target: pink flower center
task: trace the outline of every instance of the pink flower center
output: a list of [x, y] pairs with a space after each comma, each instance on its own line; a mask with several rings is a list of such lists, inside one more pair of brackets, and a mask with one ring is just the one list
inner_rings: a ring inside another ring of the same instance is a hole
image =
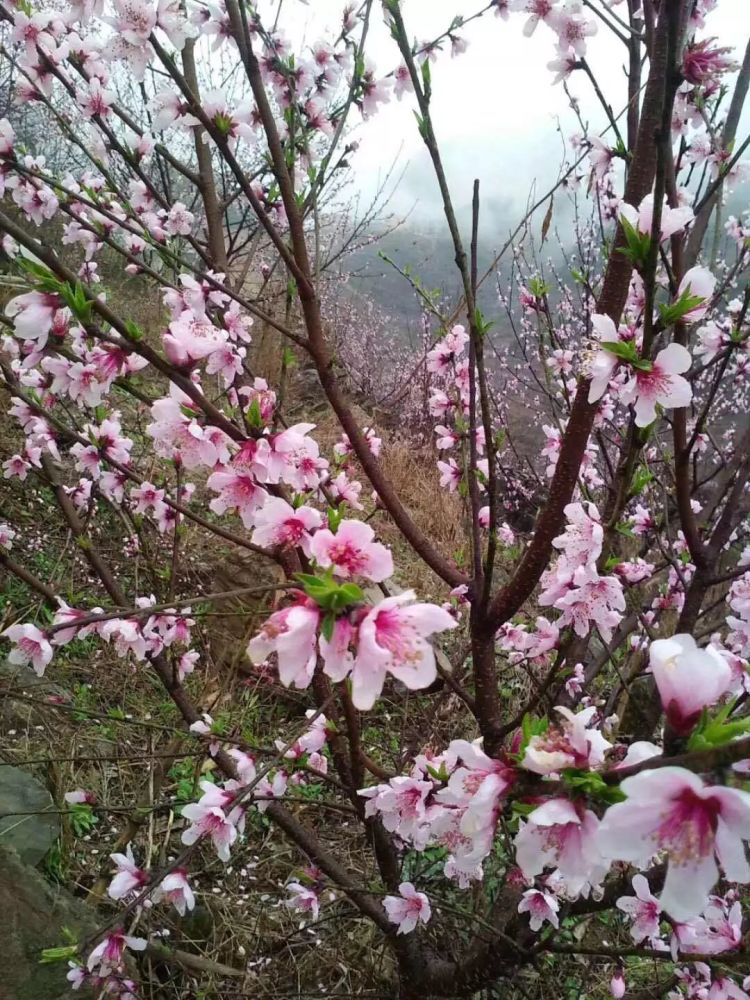
[[537, 18], [544, 19], [552, 12], [552, 0], [531, 0], [527, 7], [527, 11]]
[[234, 458], [232, 464], [236, 467], [240, 468], [245, 467], [250, 467], [254, 461], [257, 448], [256, 441], [252, 440], [245, 443], [241, 446], [240, 450]]
[[290, 518], [283, 522], [279, 533], [282, 542], [291, 545], [296, 545], [305, 533], [305, 527], [302, 521], [297, 518]]
[[671, 376], [660, 368], [655, 365], [650, 372], [638, 372], [637, 376], [638, 394], [649, 398], [654, 398], [669, 393], [672, 387], [672, 383]]
[[41, 652], [41, 646], [39, 642], [29, 637], [23, 637], [17, 645], [26, 657], [33, 658]]
[[677, 798], [672, 801], [656, 834], [660, 846], [669, 852], [671, 860], [681, 864], [698, 861], [710, 855], [713, 851], [718, 818], [721, 810], [721, 803], [713, 798], [702, 799], [690, 789], [686, 789]]
[[403, 792], [399, 796], [399, 808], [403, 816], [414, 817], [421, 814], [422, 794], [418, 788], [413, 788]]
[[479, 771], [474, 770], [467, 773], [463, 780], [462, 785], [464, 791], [468, 794], [474, 795], [478, 792], [488, 774], [487, 772]]
[[568, 41], [573, 42], [584, 39], [585, 37], [584, 24], [574, 19], [566, 21], [564, 28], [564, 36]]
[[396, 662], [403, 664], [416, 662], [419, 658], [414, 641], [414, 630], [402, 620], [397, 609], [387, 609], [379, 612], [376, 619], [376, 640], [379, 646], [388, 650]]
[[[367, 561], [362, 551], [356, 547], [349, 541], [334, 541], [331, 544], [329, 550], [329, 557], [334, 564], [346, 570], [351, 574], [355, 574], [360, 572], [367, 566]], [[380, 623], [381, 615], [378, 615], [378, 628], [380, 628]]]
[[258, 492], [258, 488], [253, 480], [247, 476], [240, 476], [233, 485], [233, 491], [238, 500], [243, 501], [253, 500]]
[[108, 964], [117, 965], [120, 963], [124, 949], [124, 939], [120, 934], [110, 935], [107, 941], [106, 947], [104, 953], [104, 957]]
[[228, 823], [222, 815], [212, 812], [206, 815], [202, 824], [206, 832], [213, 834], [220, 833]]
[[549, 753], [554, 753], [559, 752], [573, 757], [577, 760], [581, 757], [571, 745], [568, 736], [556, 726], [550, 726], [549, 730], [534, 748]]
[[553, 849], [559, 853], [564, 850], [569, 840], [573, 837], [579, 836], [580, 832], [580, 824], [572, 823], [556, 824], [552, 825], [546, 828], [545, 842], [548, 849]]
[[283, 621], [279, 619], [275, 621], [269, 619], [264, 625], [262, 630], [264, 637], [268, 640], [273, 640], [288, 631], [288, 626], [285, 620]]

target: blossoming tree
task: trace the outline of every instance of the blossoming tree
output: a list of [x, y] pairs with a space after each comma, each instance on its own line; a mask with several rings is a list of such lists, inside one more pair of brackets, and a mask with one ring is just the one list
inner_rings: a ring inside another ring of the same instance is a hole
[[[286, 902], [312, 922], [344, 904], [349, 921], [366, 921], [393, 955], [394, 989], [404, 996], [471, 996], [553, 957], [586, 956], [603, 964], [617, 998], [646, 960], [667, 967], [644, 995], [745, 998], [750, 950], [742, 938], [750, 835], [750, 693], [749, 379], [746, 221], [729, 218], [724, 256], [703, 246], [746, 145], [737, 135], [750, 69], [708, 34], [716, 0], [495, 0], [454, 17], [440, 36], [416, 43], [401, 0], [362, 0], [343, 9], [338, 35], [294, 51], [281, 31], [282, 3], [83, 0], [59, 5], [1, 2], [2, 56], [13, 69], [15, 105], [0, 123], [0, 228], [12, 293], [5, 306], [0, 367], [22, 445], [2, 463], [8, 480], [43, 483], [98, 584], [100, 602], [78, 607], [23, 563], [19, 526], [0, 524], [0, 564], [42, 600], [37, 617], [20, 616], [4, 629], [11, 661], [54, 676], [56, 650], [77, 639], [110, 644], [136, 684], [161, 684], [211, 771], [174, 826], [171, 860], [161, 864], [138, 837], [114, 850], [109, 896], [118, 906], [93, 937], [59, 947], [73, 987], [135, 997], [140, 953], [185, 962], [156, 938], [170, 907], [182, 916], [196, 905], [190, 865], [203, 848], [238, 864], [260, 819], [290, 843], [304, 869], [290, 867]], [[381, 459], [382, 437], [357, 417], [323, 304], [331, 243], [324, 237], [329, 199], [346, 167], [350, 123], [371, 117], [391, 98], [411, 102], [439, 189], [461, 289], [460, 305], [448, 314], [416, 283], [432, 340], [414, 368], [427, 381], [441, 488], [459, 496], [467, 536], [459, 554], [443, 552], [408, 507]], [[433, 79], [445, 49], [462, 54], [464, 25], [482, 17], [491, 31], [548, 32], [551, 81], [590, 85], [607, 115], [606, 132], [580, 135], [555, 190], [587, 182], [596, 225], [576, 222], [577, 264], [551, 278], [516, 244], [511, 284], [498, 301], [515, 318], [516, 348], [498, 345], [478, 303], [479, 182], [475, 183], [472, 238], [464, 240], [433, 124]], [[305, 717], [288, 718], [273, 750], [260, 753], [229, 726], [220, 727], [194, 698], [203, 663], [201, 617], [228, 594], [182, 589], [180, 539], [185, 525], [276, 566], [276, 583], [231, 592], [270, 594], [267, 616], [247, 645], [247, 660], [304, 698]], [[532, 502], [507, 418], [509, 391], [530, 384], [545, 442], [534, 480], [533, 527], [519, 533], [510, 522]], [[285, 419], [285, 376], [293, 357], [311, 366], [340, 432], [335, 447], [321, 446], [312, 423]], [[124, 546], [150, 543], [159, 593], [120, 576], [103, 551], [97, 521], [114, 512]], [[612, 32], [628, 66], [625, 94], [605, 98], [585, 56], [597, 33]], [[312, 787], [361, 828], [360, 868], [338, 853], [325, 822], [303, 808]], [[161, 297], [164, 325], [148, 330], [107, 286], [122, 269]], [[399, 535], [401, 558], [423, 562], [438, 582], [439, 604], [393, 586], [403, 569], [378, 529], [385, 522]], [[259, 328], [279, 335], [279, 386], [253, 372], [253, 339]], [[367, 753], [361, 736], [369, 713], [400, 751], [397, 772]], [[434, 747], [419, 722], [448, 695], [454, 708], [452, 739]], [[383, 16], [393, 38], [393, 65], [377, 70], [367, 56], [368, 27]], [[28, 143], [54, 137], [66, 166], [58, 172]], [[46, 132], [22, 136], [13, 115], [30, 106]], [[418, 705], [408, 742], [393, 704]], [[69, 790], [69, 809], [98, 809], [89, 791]], [[506, 691], [514, 673], [530, 681], [519, 704]]]

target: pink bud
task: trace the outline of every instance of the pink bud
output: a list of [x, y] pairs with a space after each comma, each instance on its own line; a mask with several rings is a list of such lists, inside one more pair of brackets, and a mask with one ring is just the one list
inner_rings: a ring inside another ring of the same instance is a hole
[[622, 969], [620, 967], [612, 977], [610, 981], [610, 990], [612, 997], [618, 1000], [624, 996], [626, 987]]

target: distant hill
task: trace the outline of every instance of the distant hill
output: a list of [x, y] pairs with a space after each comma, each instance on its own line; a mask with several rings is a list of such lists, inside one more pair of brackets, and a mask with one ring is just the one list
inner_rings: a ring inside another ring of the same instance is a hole
[[[444, 312], [450, 313], [460, 298], [461, 282], [454, 258], [453, 247], [445, 227], [424, 228], [407, 222], [398, 228], [379, 236], [374, 232], [375, 241], [346, 257], [346, 268], [350, 273], [350, 285], [353, 291], [372, 300], [382, 310], [402, 322], [406, 330], [416, 333], [419, 327], [421, 310], [418, 296], [405, 278], [383, 256], [387, 257], [430, 292], [436, 292], [436, 300], [444, 306]], [[542, 259], [560, 266], [563, 262], [562, 244], [570, 256], [572, 245], [572, 210], [570, 201], [563, 197], [556, 200], [548, 239], [541, 251]], [[515, 217], [500, 218], [493, 218], [492, 242], [487, 238], [480, 240], [479, 273], [485, 272], [519, 220]], [[479, 304], [486, 317], [505, 325], [499, 311], [495, 275], [486, 279], [480, 291]], [[730, 196], [722, 212], [723, 221], [730, 215], [739, 215], [748, 209], [748, 185], [741, 185]], [[539, 210], [529, 225], [529, 232], [539, 248], [544, 211]], [[501, 269], [507, 276], [511, 259], [509, 250], [503, 258]], [[707, 235], [707, 241], [713, 238], [713, 223]], [[469, 237], [464, 233], [465, 244], [468, 253]]]
[[[370, 298], [383, 310], [416, 329], [419, 325], [421, 310], [420, 299], [408, 280], [383, 256], [390, 260], [429, 293], [434, 293], [434, 300], [442, 312], [450, 313], [461, 296], [461, 279], [455, 263], [452, 242], [441, 232], [418, 232], [405, 225], [400, 228], [379, 238], [376, 242], [355, 252], [347, 258], [347, 266], [351, 274], [350, 283], [357, 292]], [[479, 305], [486, 315], [496, 317], [498, 312], [496, 284], [493, 277], [489, 277], [480, 290]], [[492, 261], [494, 248], [482, 246], [480, 253], [480, 274], [486, 270]]]

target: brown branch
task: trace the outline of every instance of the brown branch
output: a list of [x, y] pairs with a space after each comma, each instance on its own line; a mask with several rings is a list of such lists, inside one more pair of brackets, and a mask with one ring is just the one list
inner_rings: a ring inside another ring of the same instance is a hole
[[[198, 168], [198, 187], [203, 204], [208, 234], [208, 239], [213, 265], [216, 270], [227, 273], [228, 265], [220, 205], [217, 195], [210, 150], [204, 141], [205, 133], [203, 126], [199, 125], [194, 128], [194, 143]], [[187, 85], [200, 103], [200, 92], [194, 54], [195, 40], [189, 37], [185, 42], [182, 52], [182, 62]]]
[[0, 551], [0, 565], [4, 565], [8, 571], [21, 580], [52, 604], [56, 606], [56, 596], [54, 592], [50, 587], [8, 556], [5, 552]]
[[644, 771], [666, 767], [680, 767], [697, 772], [707, 772], [721, 769], [741, 760], [750, 759], [750, 736], [706, 750], [692, 751], [668, 757], [655, 756], [626, 768], [619, 768], [602, 772], [602, 776], [608, 784], [617, 784], [627, 778]]

